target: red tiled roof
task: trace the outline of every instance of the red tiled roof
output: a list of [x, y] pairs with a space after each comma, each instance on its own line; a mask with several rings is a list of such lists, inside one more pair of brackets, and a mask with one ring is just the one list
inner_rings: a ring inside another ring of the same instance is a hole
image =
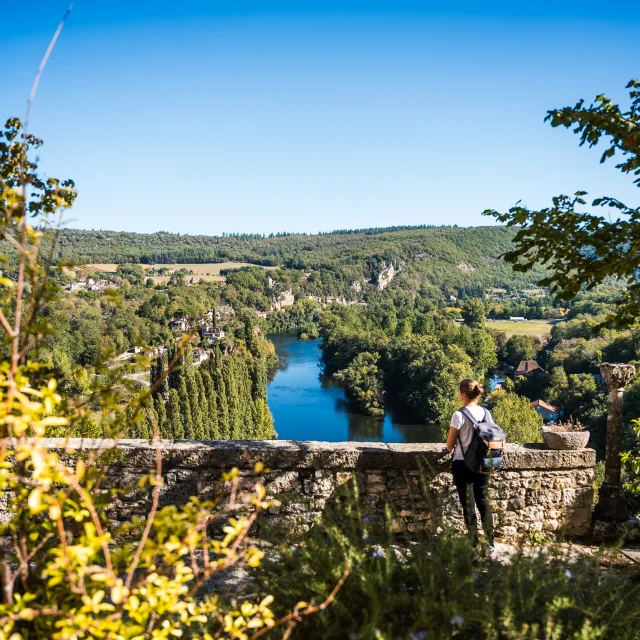
[[539, 406], [553, 412], [557, 412], [557, 408], [547, 403], [542, 400], [536, 400], [530, 403], [530, 407], [534, 408], [537, 406]]
[[526, 361], [521, 361], [516, 369], [516, 373], [528, 373], [536, 370], [541, 368], [538, 363], [534, 360], [528, 360]]

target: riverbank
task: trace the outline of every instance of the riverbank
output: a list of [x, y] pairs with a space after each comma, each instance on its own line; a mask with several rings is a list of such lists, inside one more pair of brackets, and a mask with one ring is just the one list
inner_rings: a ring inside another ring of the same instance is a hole
[[336, 384], [331, 377], [322, 375], [323, 369], [320, 347], [320, 339], [304, 341], [289, 335], [270, 335], [280, 361], [280, 366], [267, 388], [268, 404], [274, 418], [274, 424], [280, 440], [313, 440], [333, 442], [347, 441], [400, 443], [405, 442], [423, 443], [442, 441], [438, 426], [414, 423], [390, 412], [382, 419], [363, 415], [352, 411], [346, 399], [343, 389]]

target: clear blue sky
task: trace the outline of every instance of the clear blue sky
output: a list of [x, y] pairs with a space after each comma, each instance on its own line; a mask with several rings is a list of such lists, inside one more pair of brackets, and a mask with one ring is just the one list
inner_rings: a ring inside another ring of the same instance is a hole
[[[123, 0], [77, 0], [41, 83], [30, 129], [46, 140], [41, 152], [42, 167], [52, 176], [75, 178], [80, 194], [69, 225], [81, 228], [192, 233], [308, 231], [401, 224], [487, 224], [480, 211], [488, 207], [506, 209], [520, 199], [530, 206], [545, 206], [552, 195], [586, 189], [594, 195], [610, 194], [638, 205], [638, 190], [611, 166], [598, 165], [599, 153], [578, 148], [575, 136], [542, 123], [546, 110], [603, 92], [622, 100], [627, 79], [640, 76], [640, 9], [637, 0], [497, 2], [330, 1], [215, 0], [183, 2]], [[3, 2], [0, 54], [0, 119], [23, 114], [35, 69], [66, 6], [64, 0]]]

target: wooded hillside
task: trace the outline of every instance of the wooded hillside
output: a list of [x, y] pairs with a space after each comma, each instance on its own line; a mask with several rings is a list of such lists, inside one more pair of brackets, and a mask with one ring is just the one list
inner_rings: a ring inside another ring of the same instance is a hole
[[531, 284], [541, 277], [541, 270], [523, 275], [512, 271], [511, 266], [504, 263], [500, 256], [511, 248], [515, 230], [498, 226], [465, 228], [455, 227], [368, 229], [311, 235], [299, 234], [279, 234], [263, 237], [256, 235], [196, 236], [165, 233], [142, 234], [106, 231], [63, 230], [60, 237], [59, 257], [79, 263], [199, 263], [233, 261], [249, 262], [265, 265], [283, 265], [289, 268], [337, 271], [344, 278], [369, 278], [376, 274], [383, 262], [389, 262], [421, 283], [443, 286], [461, 287], [466, 285], [520, 287]]

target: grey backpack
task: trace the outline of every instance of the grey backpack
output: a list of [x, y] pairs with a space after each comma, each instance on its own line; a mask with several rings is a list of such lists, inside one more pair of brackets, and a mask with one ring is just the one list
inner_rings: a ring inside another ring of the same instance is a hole
[[506, 441], [506, 436], [501, 428], [494, 421], [489, 411], [484, 409], [485, 413], [482, 421], [477, 421], [465, 406], [459, 410], [473, 425], [474, 433], [470, 443], [466, 448], [461, 447], [466, 465], [473, 472], [487, 473], [495, 469], [501, 468], [503, 464], [503, 452]]

